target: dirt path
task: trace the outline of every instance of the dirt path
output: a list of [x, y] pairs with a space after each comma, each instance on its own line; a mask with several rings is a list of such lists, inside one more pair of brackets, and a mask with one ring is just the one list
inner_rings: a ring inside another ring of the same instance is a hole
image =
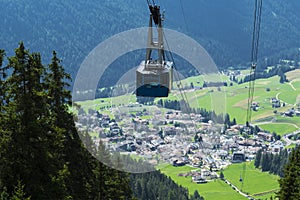
[[296, 90], [296, 89], [292, 83], [294, 81], [292, 81], [288, 83], [295, 92]]
[[225, 183], [227, 183], [230, 187], [231, 185], [232, 189], [236, 190], [238, 193], [247, 198], [250, 198], [250, 196], [246, 194], [241, 191], [234, 185], [230, 182], [228, 180], [224, 179]]
[[280, 93], [280, 92], [276, 94], [276, 99], [280, 99], [278, 98], [280, 94]]
[[273, 124], [286, 124], [291, 125], [295, 127], [300, 130], [300, 127], [298, 125], [291, 123], [284, 122], [280, 122], [276, 123], [276, 119], [273, 118], [271, 121], [261, 122], [253, 124], [256, 125]]

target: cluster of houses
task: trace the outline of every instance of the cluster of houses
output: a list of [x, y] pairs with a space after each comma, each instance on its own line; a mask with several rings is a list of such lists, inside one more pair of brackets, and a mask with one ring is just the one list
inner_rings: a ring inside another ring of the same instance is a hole
[[[293, 108], [291, 108], [287, 110], [285, 112], [279, 113], [283, 116], [289, 117], [293, 117], [295, 116], [300, 117], [300, 106], [299, 104], [297, 109]], [[286, 106], [285, 105], [285, 102], [281, 102], [280, 100], [275, 97], [269, 99], [273, 109], [274, 109]], [[260, 109], [260, 103], [258, 102], [252, 102], [251, 107], [252, 110], [256, 111]]]
[[215, 179], [218, 178], [218, 174], [216, 172], [212, 172], [208, 170], [204, 169], [200, 169], [198, 170], [191, 170], [190, 172], [186, 173], [179, 173], [178, 176], [185, 177], [192, 177], [192, 182], [198, 183], [199, 184], [203, 183], [207, 183], [207, 182]]
[[[277, 153], [284, 148], [284, 144], [281, 140], [275, 141], [271, 133], [259, 132], [251, 137], [246, 139], [242, 136], [241, 131], [244, 127], [240, 125], [229, 126], [225, 133], [222, 131], [223, 125], [214, 124], [212, 121], [205, 123], [201, 121], [201, 115], [197, 114], [191, 114], [190, 116], [179, 111], [151, 109], [151, 106], [144, 106], [140, 105], [131, 110], [122, 111], [122, 109], [118, 109], [112, 110], [110, 115], [100, 113], [96, 111], [91, 111], [87, 113], [80, 112], [76, 124], [79, 130], [87, 130], [94, 135], [93, 139], [96, 145], [100, 139], [110, 151], [114, 151], [123, 152], [127, 154], [133, 153], [155, 165], [163, 163], [169, 163], [175, 166], [190, 165], [202, 169], [201, 173], [192, 176], [194, 182], [203, 183], [214, 178], [216, 174], [214, 172], [222, 169], [234, 162], [245, 162], [243, 161], [254, 159], [256, 153], [260, 148], [270, 152]], [[201, 140], [194, 141], [196, 133]]]
[[288, 110], [283, 113], [282, 114], [282, 115], [290, 117], [296, 116], [300, 117], [300, 111], [299, 107], [298, 110], [296, 110], [293, 108], [292, 108]]

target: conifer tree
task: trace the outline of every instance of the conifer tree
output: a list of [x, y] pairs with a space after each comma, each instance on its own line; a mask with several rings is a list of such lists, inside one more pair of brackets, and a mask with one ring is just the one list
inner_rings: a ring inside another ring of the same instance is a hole
[[[4, 116], [3, 111], [4, 113], [4, 108], [5, 92], [5, 87], [4, 89], [5, 82], [4, 80], [6, 75], [5, 73], [5, 69], [2, 65], [4, 59], [5, 51], [0, 49], [0, 136], [2, 136], [1, 132], [3, 131], [3, 127], [2, 127], [4, 122], [3, 120]], [[0, 137], [0, 141], [1, 139], [3, 137]]]
[[52, 61], [46, 74], [45, 86], [47, 90], [48, 103], [50, 112], [51, 125], [51, 129], [53, 133], [52, 137], [54, 141], [61, 141], [60, 146], [53, 146], [59, 148], [53, 148], [55, 154], [61, 157], [62, 162], [64, 162], [65, 172], [63, 180], [64, 180], [67, 192], [69, 194], [75, 199], [89, 199], [92, 195], [91, 189], [93, 180], [95, 180], [92, 168], [89, 164], [92, 159], [88, 152], [84, 149], [75, 127], [73, 116], [68, 110], [71, 103], [71, 97], [70, 92], [65, 88], [69, 86], [68, 80], [70, 80], [70, 76], [65, 72], [63, 67], [62, 67], [55, 51], [53, 51]]
[[40, 55], [37, 53], [30, 53], [25, 48], [22, 42], [15, 51], [15, 56], [9, 58], [9, 63], [7, 67], [11, 69], [12, 73], [6, 80], [6, 104], [5, 113], [6, 117], [5, 126], [0, 129], [4, 131], [8, 141], [0, 147], [6, 153], [3, 157], [4, 161], [3, 169], [0, 178], [7, 187], [11, 194], [16, 181], [21, 180], [24, 184], [26, 193], [31, 195], [33, 199], [57, 198], [62, 199], [68, 196], [65, 189], [65, 184], [63, 174], [68, 172], [66, 168], [60, 159], [58, 154], [54, 154], [52, 150], [62, 145], [61, 141], [52, 139], [51, 134], [53, 131], [50, 127], [51, 121], [49, 109], [47, 102], [47, 95], [44, 83], [45, 68], [42, 64]]
[[[5, 68], [2, 68], [2, 64], [4, 59], [5, 51], [0, 49], [0, 117], [3, 110], [4, 92], [4, 80], [3, 80], [5, 77]], [[0, 119], [1, 121], [1, 116]]]
[[26, 193], [24, 191], [24, 185], [20, 182], [22, 181], [18, 181], [17, 185], [15, 187], [13, 194], [11, 198], [11, 200], [29, 200], [32, 198], [28, 197], [27, 197]]
[[280, 191], [277, 193], [277, 197], [281, 200], [294, 200], [299, 199], [300, 195], [300, 161], [299, 163], [300, 157], [300, 148], [299, 146], [292, 150], [292, 151], [289, 157], [289, 160], [287, 165], [285, 166], [284, 171], [284, 177], [279, 180], [280, 187]]

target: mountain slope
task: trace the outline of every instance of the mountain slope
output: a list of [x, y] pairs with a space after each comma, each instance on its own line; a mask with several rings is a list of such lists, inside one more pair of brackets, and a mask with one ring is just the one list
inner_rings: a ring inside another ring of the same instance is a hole
[[[86, 1], [82, 0], [74, 1], [68, 0], [60, 1], [56, 0], [28, 1], [14, 0], [16, 1], [2, 0], [0, 10], [1, 28], [0, 37], [0, 47], [7, 50], [15, 48], [21, 39], [32, 51], [38, 51], [45, 55], [50, 55], [45, 59], [48, 61], [54, 48], [62, 58], [67, 70], [74, 77], [81, 63], [85, 57], [97, 44], [113, 35], [126, 30], [139, 27], [147, 26], [149, 12], [145, 1], [133, 0], [103, 0], [99, 1], [93, 0]], [[251, 0], [226, 0], [201, 0], [177, 1], [156, 0], [166, 12], [165, 26], [185, 33], [195, 39], [206, 48], [219, 67], [249, 63], [250, 57], [254, 2]], [[260, 58], [289, 54], [291, 50], [300, 48], [300, 25], [299, 1], [294, 0], [284, 1], [278, 1], [264, 0], [259, 54]], [[133, 61], [127, 66], [133, 66], [138, 61]], [[121, 71], [127, 71], [126, 66], [122, 66]], [[6, 54], [11, 55], [11, 50]]]

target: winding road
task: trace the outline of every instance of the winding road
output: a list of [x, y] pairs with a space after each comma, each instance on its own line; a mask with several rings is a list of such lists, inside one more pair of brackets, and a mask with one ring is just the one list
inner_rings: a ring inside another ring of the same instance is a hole
[[249, 199], [254, 199], [248, 195], [244, 193], [240, 190], [237, 188], [239, 187], [237, 187], [230, 182], [226, 179], [224, 179], [224, 182], [230, 186], [231, 188], [232, 186], [232, 189], [236, 190], [238, 193], [245, 197]]
[[300, 132], [300, 130], [296, 130], [298, 131], [295, 131], [292, 133], [287, 134], [282, 137], [285, 142], [286, 142], [286, 146], [288, 146], [292, 144], [296, 144], [298, 142], [296, 141], [290, 140], [289, 137], [295, 135], [299, 134]]

